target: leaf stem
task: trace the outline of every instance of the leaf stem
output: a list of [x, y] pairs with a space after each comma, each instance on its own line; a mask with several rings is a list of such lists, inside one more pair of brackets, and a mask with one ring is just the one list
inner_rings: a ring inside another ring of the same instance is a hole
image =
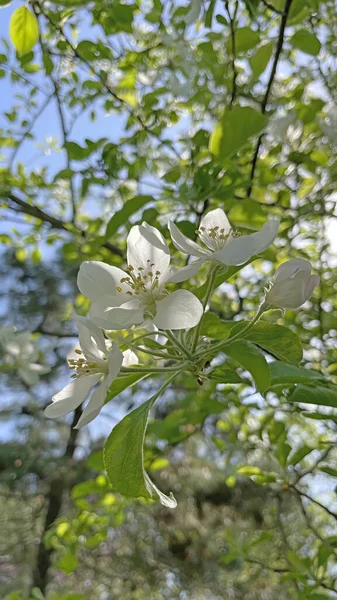
[[216, 350], [220, 350], [224, 347], [230, 344], [238, 339], [242, 338], [243, 334], [244, 334], [252, 328], [260, 318], [262, 315], [264, 311], [261, 306], [260, 306], [257, 312], [251, 321], [241, 330], [237, 333], [231, 337], [227, 338], [227, 339], [216, 344], [212, 347], [211, 346], [212, 351]]
[[205, 309], [212, 293], [215, 279], [219, 266], [211, 266], [209, 275], [209, 279], [205, 295], [202, 303], [204, 311], [202, 316], [198, 324], [195, 329], [192, 341], [191, 351], [193, 355], [195, 351], [198, 343], [201, 328], [203, 319], [205, 313]]
[[154, 373], [160, 373], [173, 372], [182, 371], [187, 366], [186, 363], [183, 363], [178, 366], [172, 367], [155, 368], [151, 367], [121, 367], [120, 373], [145, 373], [149, 374]]
[[172, 343], [174, 345], [182, 351], [188, 359], [191, 359], [191, 355], [190, 353], [185, 347], [177, 338], [171, 331], [166, 331], [166, 334], [168, 338]]

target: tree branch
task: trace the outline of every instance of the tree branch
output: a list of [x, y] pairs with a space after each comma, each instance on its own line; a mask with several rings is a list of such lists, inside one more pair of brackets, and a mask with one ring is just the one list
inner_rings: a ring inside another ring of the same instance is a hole
[[[50, 215], [41, 209], [34, 205], [32, 205], [21, 199], [12, 193], [6, 193], [1, 195], [3, 198], [15, 203], [21, 207], [21, 212], [29, 215], [33, 217], [49, 224], [52, 228], [60, 230], [66, 231], [70, 234], [74, 232], [73, 228], [69, 228], [68, 224], [57, 218]], [[122, 250], [117, 246], [106, 241], [101, 245], [110, 251], [114, 254], [124, 258]], [[76, 230], [79, 234], [85, 235], [85, 231], [78, 228]]]
[[[286, 0], [285, 8], [282, 17], [279, 30], [278, 40], [273, 63], [265, 94], [261, 106], [261, 113], [265, 114], [271, 91], [277, 70], [278, 64], [283, 48], [286, 25], [292, 2], [292, 0]], [[259, 152], [263, 138], [263, 134], [259, 136], [254, 154], [252, 159], [250, 177], [251, 182], [247, 192], [247, 197], [251, 196]]]

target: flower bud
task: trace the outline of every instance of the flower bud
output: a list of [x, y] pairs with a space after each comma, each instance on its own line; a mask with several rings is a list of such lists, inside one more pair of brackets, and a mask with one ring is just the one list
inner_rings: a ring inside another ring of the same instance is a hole
[[266, 290], [265, 299], [261, 309], [268, 310], [272, 308], [291, 309], [295, 309], [299, 307], [307, 301], [311, 295], [314, 289], [319, 283], [319, 275], [311, 275], [311, 265], [309, 261], [299, 258], [285, 262], [279, 267], [270, 283], [270, 287]]

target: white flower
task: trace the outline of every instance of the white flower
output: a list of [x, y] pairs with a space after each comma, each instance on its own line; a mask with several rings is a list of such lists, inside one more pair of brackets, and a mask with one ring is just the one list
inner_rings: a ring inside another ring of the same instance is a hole
[[[73, 381], [52, 398], [53, 403], [46, 408], [45, 413], [47, 417], [56, 418], [71, 412], [80, 406], [94, 386], [99, 385], [92, 395], [75, 428], [81, 427], [92, 421], [99, 413], [104, 404], [107, 393], [113, 381], [117, 376], [123, 363], [123, 354], [114, 342], [109, 342], [109, 349], [102, 331], [89, 319], [77, 316], [77, 325], [79, 333], [79, 345], [68, 356], [68, 361], [70, 368], [75, 369], [77, 373], [73, 376]], [[128, 365], [138, 362], [137, 356], [133, 353], [127, 355], [125, 362]]]
[[169, 222], [169, 229], [174, 246], [183, 253], [198, 257], [198, 260], [179, 270], [171, 277], [171, 281], [178, 283], [195, 275], [203, 263], [209, 261], [217, 261], [227, 266], [244, 264], [255, 254], [259, 254], [270, 246], [276, 237], [280, 221], [276, 218], [272, 218], [264, 224], [260, 231], [249, 235], [237, 236], [232, 229], [225, 213], [222, 209], [215, 209], [206, 214], [202, 219], [197, 233], [202, 243], [197, 243], [183, 235], [174, 223]]
[[292, 309], [296, 309], [309, 299], [314, 289], [319, 283], [319, 275], [311, 275], [311, 264], [307, 260], [298, 258], [283, 263], [276, 271], [270, 287], [266, 292], [265, 299], [262, 307], [266, 310], [271, 308]]
[[275, 116], [271, 121], [268, 128], [268, 132], [275, 142], [287, 142], [291, 144], [295, 142], [301, 135], [303, 131], [303, 127], [302, 122], [298, 120], [296, 112], [292, 111], [285, 114]]
[[331, 142], [336, 143], [337, 141], [337, 106], [332, 105], [328, 108], [327, 113], [325, 119], [319, 119], [319, 123], [322, 131], [330, 140]]
[[202, 0], [191, 0], [189, 4], [190, 4], [190, 9], [187, 14], [185, 18], [185, 22], [187, 26], [189, 26], [196, 22], [198, 19], [203, 6], [203, 4]]
[[158, 329], [187, 329], [196, 326], [200, 321], [203, 311], [200, 301], [190, 292], [184, 289], [176, 291], [169, 295], [164, 285], [172, 280], [172, 271], [169, 267], [170, 257], [168, 246], [165, 239], [158, 230], [144, 222], [141, 226], [134, 226], [130, 231], [127, 241], [127, 261], [128, 267], [125, 273], [120, 269], [102, 262], [92, 261], [85, 262], [81, 265], [78, 277], [78, 286], [82, 294], [92, 301], [89, 315], [97, 325], [108, 330], [125, 329], [135, 324], [139, 324], [146, 320], [150, 320]]
[[6, 326], [0, 329], [0, 344], [4, 353], [3, 360], [7, 367], [13, 370], [16, 370], [23, 381], [26, 385], [31, 386], [37, 383], [40, 375], [50, 372], [50, 367], [46, 365], [42, 365], [37, 362], [39, 358], [39, 352], [35, 345], [31, 341], [32, 332], [26, 331], [21, 333], [16, 331], [14, 327]]

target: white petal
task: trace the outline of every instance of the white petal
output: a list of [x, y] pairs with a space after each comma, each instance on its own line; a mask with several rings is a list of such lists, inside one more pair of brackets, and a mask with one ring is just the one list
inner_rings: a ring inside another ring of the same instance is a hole
[[31, 386], [36, 384], [39, 380], [39, 375], [35, 372], [31, 370], [30, 369], [28, 365], [26, 366], [28, 367], [22, 367], [18, 369], [18, 373], [19, 375], [26, 385]]
[[106, 346], [103, 333], [100, 328], [89, 319], [89, 318], [77, 316], [76, 319], [76, 323], [79, 333], [80, 346], [85, 356], [90, 360], [94, 361], [98, 360], [99, 361], [103, 358], [101, 353], [106, 354]]
[[127, 329], [132, 325], [139, 324], [144, 320], [144, 310], [138, 298], [135, 298], [119, 307], [111, 307], [113, 308], [106, 307], [102, 308], [98, 303], [93, 304], [90, 309], [89, 314], [94, 323], [103, 328], [109, 330]]
[[109, 295], [113, 296], [118, 293], [116, 289], [117, 286], [121, 287], [126, 292], [129, 288], [125, 284], [121, 283], [121, 279], [127, 276], [125, 272], [118, 268], [109, 265], [100, 261], [87, 261], [82, 263], [78, 274], [77, 283], [79, 290], [83, 295], [91, 300], [95, 300], [103, 295]]
[[202, 317], [203, 309], [201, 302], [189, 291], [183, 289], [175, 291], [175, 292], [156, 303], [157, 312], [155, 317], [153, 320], [156, 326], [160, 329], [188, 329], [197, 325]]
[[300, 270], [306, 271], [309, 275], [311, 272], [311, 266], [310, 262], [304, 259], [298, 258], [297, 259], [293, 259], [285, 262], [280, 265], [276, 271], [274, 277], [274, 281], [279, 282], [291, 277], [297, 273]]
[[173, 222], [169, 222], [168, 225], [172, 241], [175, 247], [181, 252], [189, 255], [201, 257], [205, 257], [207, 254], [199, 245], [182, 234], [178, 228]]
[[104, 405], [105, 400], [107, 391], [107, 387], [103, 381], [98, 387], [93, 394], [87, 405], [83, 411], [82, 414], [75, 427], [76, 430], [86, 425], [96, 418]]
[[91, 389], [100, 379], [102, 375], [99, 374], [95, 375], [90, 375], [86, 377], [81, 377], [75, 380], [70, 383], [52, 398], [54, 402], [45, 409], [45, 414], [47, 417], [54, 418], [63, 416], [77, 408], [84, 400]]
[[76, 425], [77, 429], [91, 422], [99, 413], [104, 404], [108, 390], [118, 374], [122, 365], [123, 359], [123, 355], [116, 344], [114, 342], [108, 355], [109, 367], [109, 372], [95, 391], [89, 401]]
[[213, 257], [214, 259], [219, 261], [226, 265], [239, 265], [243, 264], [255, 254], [258, 254], [268, 248], [276, 238], [279, 226], [279, 219], [273, 218], [264, 224], [260, 231], [250, 235], [244, 235], [233, 239], [221, 250], [214, 252]]
[[123, 352], [123, 361], [122, 365], [126, 367], [138, 364], [139, 361], [137, 356], [132, 350], [128, 349], [127, 350]]
[[174, 270], [172, 275], [168, 278], [167, 283], [179, 283], [185, 281], [190, 278], [194, 276], [198, 272], [204, 261], [198, 260], [193, 262], [186, 266], [179, 269]]
[[305, 291], [306, 299], [309, 299], [312, 294], [314, 288], [318, 286], [320, 282], [320, 277], [317, 275], [311, 275], [308, 281], [307, 282]]
[[231, 231], [231, 226], [225, 213], [220, 207], [216, 209], [211, 211], [206, 214], [201, 220], [200, 224], [200, 228], [212, 229], [218, 226], [219, 230], [224, 229], [224, 234], [226, 235]]
[[168, 269], [170, 262], [170, 256], [168, 246], [165, 239], [157, 229], [144, 222], [141, 226], [135, 226], [131, 228], [127, 240], [127, 259], [128, 265], [132, 265], [136, 270], [140, 267], [145, 271], [159, 271], [163, 273]]
[[271, 306], [287, 309], [294, 309], [300, 307], [307, 300], [305, 292], [307, 281], [307, 274], [303, 271], [298, 273], [295, 279], [288, 279], [274, 284], [271, 289], [266, 295], [266, 301]]
[[186, 25], [189, 26], [193, 24], [198, 18], [201, 11], [202, 5], [202, 0], [191, 0], [190, 5], [190, 9], [185, 18]]
[[38, 363], [29, 363], [31, 364], [27, 365], [27, 368], [32, 371], [39, 374], [45, 374], [50, 372], [52, 368], [46, 365], [42, 365]]

